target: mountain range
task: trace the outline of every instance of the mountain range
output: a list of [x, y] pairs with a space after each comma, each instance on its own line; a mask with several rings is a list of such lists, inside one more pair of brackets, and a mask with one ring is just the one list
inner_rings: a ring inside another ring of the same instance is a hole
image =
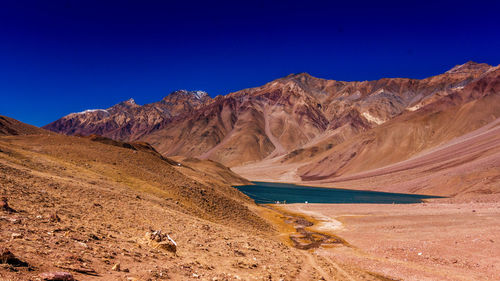
[[[444, 73], [424, 79], [388, 78], [371, 81], [348, 82], [315, 78], [306, 73], [293, 74], [270, 82], [262, 86], [243, 90], [212, 98], [205, 92], [180, 90], [172, 93], [158, 102], [139, 106], [132, 99], [122, 102], [107, 109], [91, 110], [70, 114], [43, 127], [55, 132], [71, 135], [100, 135], [121, 141], [140, 141], [149, 143], [164, 156], [180, 156], [214, 160], [223, 164], [249, 179], [296, 182], [314, 182], [319, 184], [333, 185], [346, 179], [354, 179], [356, 175], [389, 166], [418, 157], [432, 149], [447, 146], [456, 139], [497, 121], [500, 116], [500, 68], [481, 63], [468, 62], [457, 66]], [[409, 186], [398, 191], [412, 192], [423, 191], [434, 194], [443, 194], [440, 189]], [[445, 195], [453, 194], [457, 191], [446, 191]]]
[[[407, 280], [498, 280], [498, 224], [500, 193], [500, 67], [468, 62], [439, 75], [420, 80], [397, 78], [358, 82], [345, 82], [315, 78], [305, 73], [289, 75], [261, 86], [212, 98], [203, 91], [176, 91], [155, 103], [139, 105], [130, 99], [106, 109], [92, 109], [68, 115], [40, 129], [5, 116], [0, 116], [0, 222], [7, 227], [0, 227], [0, 280], [125, 280]], [[248, 180], [300, 183], [311, 186], [425, 194], [445, 196], [414, 204], [275, 204], [261, 206], [232, 186], [252, 184]]]

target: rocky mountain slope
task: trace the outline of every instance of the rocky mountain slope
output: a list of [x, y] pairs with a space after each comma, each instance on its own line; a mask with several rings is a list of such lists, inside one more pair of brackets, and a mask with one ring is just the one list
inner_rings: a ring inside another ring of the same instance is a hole
[[[139, 140], [149, 143], [164, 155], [191, 157], [214, 160], [231, 167], [251, 179], [261, 178], [269, 167], [280, 170], [275, 173], [274, 180], [299, 181], [319, 181], [378, 168], [408, 159], [427, 149], [438, 146], [492, 122], [497, 116], [495, 104], [498, 93], [498, 67], [471, 62], [454, 67], [445, 73], [424, 79], [386, 78], [374, 81], [348, 82], [315, 78], [305, 73], [289, 75], [256, 88], [247, 89], [211, 99], [207, 97], [201, 101], [176, 108], [175, 113], [155, 118], [146, 117], [152, 105], [135, 106], [137, 112], [144, 114], [142, 119], [130, 114], [128, 126], [107, 130], [101, 134], [120, 140]], [[45, 127], [53, 131], [74, 134], [80, 132], [101, 133], [96, 127], [118, 127], [100, 112], [92, 112], [92, 117], [87, 119], [86, 114], [69, 115]], [[130, 126], [139, 129], [129, 131]], [[140, 120], [155, 120], [149, 123]], [[481, 101], [492, 99], [491, 103]]]
[[79, 137], [54, 134], [0, 136], [0, 280], [267, 280], [335, 280], [341, 280], [353, 277], [365, 280], [386, 280], [384, 276], [374, 274], [351, 265], [342, 265], [331, 269], [328, 264], [286, 244], [287, 233], [277, 232], [281, 218], [272, 211], [255, 205], [250, 199], [229, 185], [236, 182], [247, 183], [245, 179], [238, 176], [225, 167], [212, 161], [180, 158], [173, 160], [162, 156], [145, 143], [130, 143], [108, 139], [100, 136]]
[[305, 182], [335, 187], [400, 192], [409, 192], [451, 196], [464, 196], [496, 193], [500, 193], [500, 185], [497, 177], [500, 172], [500, 161], [498, 135], [498, 119], [500, 115], [500, 67], [494, 67], [464, 87], [434, 101], [426, 103], [417, 110], [409, 110], [381, 125], [353, 136], [345, 141], [334, 136], [312, 145], [301, 148], [285, 156], [255, 164], [234, 168], [239, 174], [255, 179]]
[[118, 140], [127, 141], [137, 139], [146, 132], [150, 131], [163, 122], [181, 113], [189, 112], [203, 104], [211, 100], [207, 93], [200, 91], [191, 91], [179, 90], [165, 97], [161, 101], [141, 106], [136, 104], [133, 98], [115, 105], [107, 109], [92, 109], [77, 113], [73, 113], [47, 125], [43, 128], [53, 131], [70, 135], [77, 135], [75, 134], [87, 135], [94, 134], [112, 138]]
[[[321, 156], [323, 164], [310, 165], [307, 172], [303, 170], [304, 177], [312, 176], [311, 172], [321, 178], [321, 170], [325, 171], [324, 177], [338, 176], [380, 167], [393, 163], [405, 160], [424, 151], [449, 142], [463, 135], [493, 122], [500, 117], [500, 68], [496, 67], [466, 85], [465, 87], [453, 92], [433, 102], [425, 103], [416, 112], [407, 112], [383, 125], [361, 134], [347, 143], [327, 152]], [[320, 165], [329, 166], [328, 171], [320, 169]]]

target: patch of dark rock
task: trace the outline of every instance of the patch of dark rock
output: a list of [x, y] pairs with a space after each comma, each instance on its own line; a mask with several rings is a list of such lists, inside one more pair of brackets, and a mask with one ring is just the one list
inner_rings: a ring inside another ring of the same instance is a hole
[[70, 265], [55, 265], [58, 267], [62, 269], [71, 271], [87, 275], [95, 276], [99, 276], [99, 275], [94, 269], [90, 268], [86, 268], [78, 266]]
[[243, 257], [247, 255], [243, 252], [238, 250], [234, 250], [234, 254], [237, 256]]
[[2, 197], [0, 200], [0, 209], [8, 213], [15, 213], [16, 211], [8, 205], [8, 199], [6, 197]]
[[93, 240], [100, 240], [100, 238], [96, 235], [92, 233], [90, 235], [89, 233], [89, 238]]
[[3, 249], [0, 249], [0, 264], [7, 264], [16, 267], [28, 267], [28, 263], [23, 261], [19, 259], [9, 250], [5, 248], [1, 248]]
[[61, 220], [59, 216], [58, 217], [57, 213], [52, 213], [49, 217], [49, 221], [52, 222], [61, 222]]

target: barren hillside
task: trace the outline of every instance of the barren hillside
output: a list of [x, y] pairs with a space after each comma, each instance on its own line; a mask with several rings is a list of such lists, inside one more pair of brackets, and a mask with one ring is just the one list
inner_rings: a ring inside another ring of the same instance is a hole
[[24, 136], [0, 136], [0, 225], [0, 280], [57, 280], [61, 278], [83, 280], [187, 280], [191, 279], [212, 280], [292, 280], [330, 278], [344, 279], [348, 276], [357, 276], [366, 280], [384, 280], [380, 277], [347, 264], [341, 271], [329, 269], [290, 245], [286, 233], [290, 231], [277, 213], [255, 205], [248, 198], [227, 183], [248, 183], [227, 168], [211, 161], [192, 159], [168, 159], [157, 153], [152, 147], [142, 143], [127, 143], [96, 136], [78, 137], [59, 135], [36, 134]]

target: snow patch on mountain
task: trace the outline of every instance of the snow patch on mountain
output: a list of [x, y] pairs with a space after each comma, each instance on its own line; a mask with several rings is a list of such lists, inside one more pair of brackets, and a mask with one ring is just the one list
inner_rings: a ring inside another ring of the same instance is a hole
[[197, 90], [192, 92], [195, 96], [196, 98], [200, 99], [205, 96], [208, 95], [206, 92], [200, 90]]
[[85, 111], [74, 113], [70, 113], [73, 114], [85, 114], [95, 112], [104, 112], [109, 114], [110, 113], [106, 110], [102, 109], [89, 109], [87, 110], [83, 110]]
[[86, 116], [86, 114], [89, 114], [97, 112], [102, 112], [109, 116], [110, 114], [107, 110], [101, 109], [89, 109], [79, 112], [71, 113], [63, 117], [65, 119], [69, 119], [73, 118], [77, 116]]

